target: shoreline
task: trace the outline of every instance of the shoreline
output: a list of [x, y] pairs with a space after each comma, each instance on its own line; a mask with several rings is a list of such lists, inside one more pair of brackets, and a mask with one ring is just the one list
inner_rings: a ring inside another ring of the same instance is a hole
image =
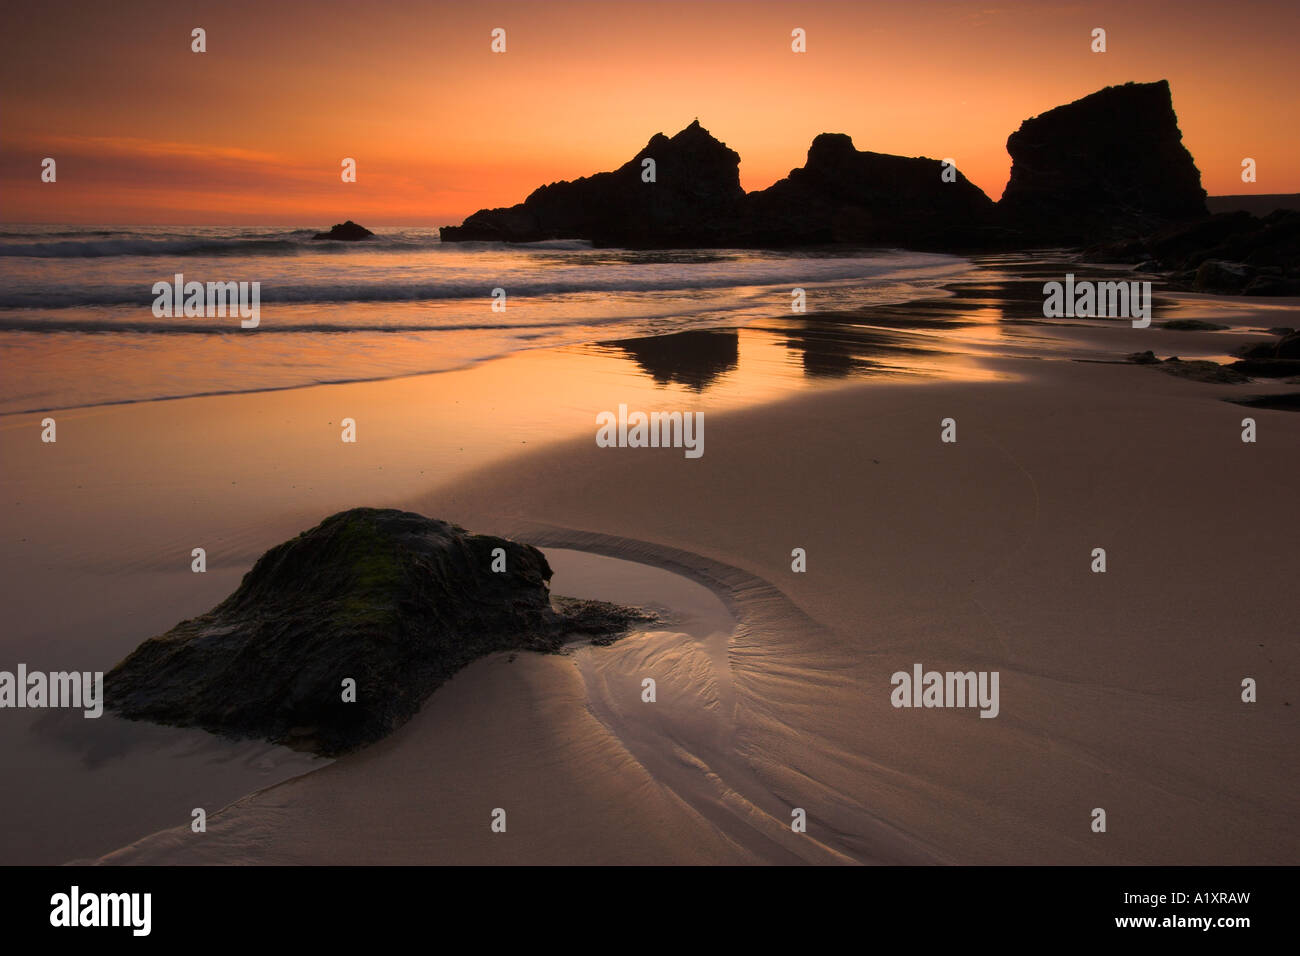
[[[18, 425], [10, 420], [19, 416], [58, 413], [93, 413], [101, 409], [236, 396], [249, 396], [380, 383], [408, 381], [465, 372], [532, 353], [615, 348], [623, 344], [700, 333], [737, 333], [756, 330], [779, 331], [792, 322], [832, 325], [840, 322], [862, 319], [894, 332], [923, 330], [930, 324], [942, 324], [944, 314], [960, 315], [973, 290], [998, 279], [1032, 283], [1040, 277], [1059, 278], [1067, 271], [1083, 269], [1112, 278], [1133, 275], [1155, 282], [1163, 308], [1179, 313], [1204, 309], [1218, 313], [1293, 313], [1300, 308], [1300, 296], [1246, 296], [1194, 291], [1173, 286], [1168, 274], [1139, 272], [1134, 265], [1116, 262], [1090, 262], [1068, 255], [1079, 250], [1053, 249], [1040, 254], [1029, 252], [994, 253], [973, 251], [949, 256], [967, 262], [968, 271], [904, 299], [842, 309], [816, 309], [795, 315], [774, 312], [766, 317], [731, 323], [711, 323], [647, 336], [614, 338], [596, 336], [581, 342], [532, 346], [474, 358], [449, 367], [358, 378], [100, 401], [87, 404], [41, 406], [0, 412], [0, 429]], [[1004, 299], [1015, 321], [1069, 336], [1068, 329], [1100, 329], [1116, 323], [1114, 318], [1046, 319], [1037, 308], [1026, 310], [1023, 301]], [[1265, 335], [1267, 326], [1228, 326], [1223, 331]], [[1042, 294], [1036, 290], [1030, 301], [1036, 305]], [[1194, 336], [1184, 336], [1180, 341], [1195, 342]], [[1166, 320], [1152, 323], [1152, 328], [1161, 327]], [[883, 249], [879, 252], [899, 252], [905, 250]], [[425, 331], [439, 332], [438, 326]]]
[[[1282, 411], [1254, 411], [1270, 438], [1242, 474], [1254, 497], [1238, 503], [1226, 475], [1176, 467], [1200, 461], [1210, 435], [1245, 410], [1215, 400], [1236, 389], [1067, 360], [1070, 351], [1131, 338], [1135, 329], [1076, 327], [1006, 357], [972, 356], [980, 375], [815, 378], [804, 388], [753, 389], [731, 372], [649, 385], [599, 346], [522, 353], [456, 373], [267, 394], [172, 402], [93, 413], [106, 434], [68, 430], [87, 461], [115, 463], [109, 485], [125, 489], [194, 425], [191, 408], [210, 407], [203, 460], [150, 499], [114, 498], [124, 517], [148, 513], [158, 528], [194, 527], [194, 501], [215, 516], [237, 514], [201, 585], [171, 569], [171, 594], [151, 611], [157, 630], [127, 613], [98, 652], [103, 658], [212, 605], [259, 552], [339, 506], [394, 505], [548, 548], [569, 547], [665, 568], [727, 594], [741, 621], [723, 659], [703, 643], [666, 635], [546, 661], [478, 662], [434, 694], [411, 724], [366, 750], [226, 803], [197, 847], [186, 826], [154, 832], [107, 854], [105, 861], [332, 862], [401, 861], [666, 862], [1223, 862], [1296, 858], [1276, 814], [1288, 771], [1275, 748], [1295, 722], [1274, 698], [1246, 738], [1232, 709], [1201, 700], [1211, 690], [1202, 666], [1189, 692], [1161, 658], [1176, 642], [1147, 606], [1191, 607], [1205, 595], [1181, 586], [1169, 568], [1156, 589], [1114, 569], [1122, 599], [1102, 618], [1138, 622], [1152, 635], [1144, 648], [1091, 634], [1090, 577], [1073, 580], [1061, 555], [1098, 535], [1124, 539], [1120, 564], [1151, 570], [1198, 549], [1200, 540], [1176, 518], [1211, 503], [1206, 521], [1230, 547], [1226, 590], [1204, 587], [1212, 599], [1179, 657], [1189, 663], [1237, 660], [1217, 635], [1236, 629], [1268, 641], [1267, 683], [1283, 687], [1297, 665], [1280, 616], [1257, 606], [1285, 582], [1261, 562], [1283, 531], [1246, 518], [1287, 506], [1278, 475], [1294, 469], [1300, 423]], [[629, 393], [639, 407], [688, 402], [710, 413], [709, 449], [700, 460], [594, 447], [583, 409]], [[891, 710], [886, 676], [916, 660], [937, 668], [998, 667], [1006, 697], [999, 719], [969, 722], [965, 713]], [[128, 589], [133, 575], [169, 570], [166, 541], [125, 524], [119, 534], [52, 544], [36, 562], [9, 556], [11, 595], [49, 561]], [[1204, 790], [1217, 813], [1224, 805], [1184, 753], [1176, 727], [1192, 728], [1232, 771], [1255, 777], [1247, 815], [1228, 839], [1190, 840], [1206, 818], [1187, 796]], [[1050, 801], [1065, 780], [1084, 793], [1088, 766], [1133, 778], [1128, 787], [1100, 784], [1120, 819], [1137, 813], [1155, 837], [1118, 833], [1099, 847]], [[543, 787], [559, 772], [562, 794], [586, 821], [540, 815], [504, 848], [481, 840], [494, 792]], [[1014, 329], [1014, 298], [990, 276], [991, 289], [887, 308], [926, 335], [952, 335], [950, 320], [1001, 302], [996, 328]], [[356, 405], [374, 456], [335, 475], [336, 430], [305, 443], [300, 429]], [[293, 460], [270, 481], [241, 474], [222, 492], [221, 464], [251, 440]], [[1078, 621], [1048, 619], [1005, 576], [1043, 581], [1044, 567], [1065, 575], [1056, 585]], [[420, 799], [455, 781], [489, 780], [431, 832]], [[582, 427], [556, 429], [554, 411], [529, 420], [525, 397], [504, 408], [505, 384], [523, 376]], [[740, 371], [757, 361], [761, 379], [785, 353], [763, 351], [783, 326], [737, 332]], [[665, 674], [662, 714], [647, 732], [627, 676]], [[1135, 759], [1126, 730], [1146, 725], [1173, 750], [1149, 769]], [[438, 409], [458, 402], [465, 422], [512, 422], [493, 436], [475, 435]], [[782, 810], [806, 804], [810, 832], [791, 844]], [[1113, 672], [1071, 646], [1091, 639], [1124, 666]], [[937, 421], [957, 407], [959, 445], [940, 447]], [[307, 476], [313, 492], [286, 513], [276, 497]], [[75, 464], [42, 475], [75, 502]], [[1164, 823], [1144, 816], [1155, 792], [1174, 805]], [[379, 809], [364, 802], [375, 778], [396, 794]], [[470, 760], [486, 722], [497, 721], [484, 762]], [[808, 547], [809, 574], [790, 574], [789, 550]], [[1130, 530], [1155, 520], [1170, 540], [1147, 541]], [[426, 467], [464, 438], [467, 458]], [[1243, 522], [1254, 529], [1251, 551], [1227, 531]], [[1115, 679], [1121, 672], [1160, 675], [1151, 687]], [[1147, 332], [1172, 346], [1204, 333]], [[1079, 474], [1069, 465], [1075, 446], [1094, 449]], [[194, 536], [167, 532], [181, 562]], [[807, 317], [830, 335], [847, 317]], [[18, 609], [60, 599], [38, 588]], [[1110, 468], [1090, 483], [1085, 468], [1098, 456]], [[1080, 730], [1053, 720], [1062, 707], [1080, 719]], [[423, 766], [439, 768], [419, 789], [410, 782]], [[1081, 507], [1093, 514], [1093, 533], [1078, 524]], [[1076, 432], [1074, 446], [1043, 426]], [[1121, 466], [1134, 485], [1108, 474]]]

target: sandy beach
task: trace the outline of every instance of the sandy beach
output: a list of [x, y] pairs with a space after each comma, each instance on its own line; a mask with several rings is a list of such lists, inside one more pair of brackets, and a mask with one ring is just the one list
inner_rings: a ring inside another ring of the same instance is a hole
[[[1199, 317], [1232, 327], [1222, 334], [1033, 319], [1035, 282], [1059, 267], [994, 262], [951, 294], [867, 315], [778, 319], [724, 332], [736, 353], [702, 379], [659, 357], [608, 344], [537, 350], [434, 376], [58, 412], [59, 444], [29, 452], [38, 430], [32, 415], [4, 416], [0, 444], [12, 478], [3, 575], [20, 659], [109, 667], [141, 640], [217, 603], [263, 550], [338, 510], [359, 505], [400, 507], [555, 551], [555, 593], [668, 606], [679, 623], [557, 656], [499, 655], [472, 664], [431, 697], [417, 717], [381, 743], [331, 762], [264, 745], [186, 742], [161, 727], [152, 745], [127, 721], [52, 735], [8, 721], [9, 743], [35, 764], [55, 739], [71, 739], [68, 771], [34, 780], [24, 812], [34, 826], [51, 800], [75, 816], [116, 785], [123, 806], [111, 826], [6, 850], [13, 862], [200, 863], [1293, 863], [1297, 670], [1287, 516], [1300, 457], [1300, 417], [1222, 400], [1288, 390], [1286, 384], [1208, 385], [1117, 361], [1144, 348], [1185, 357], [1217, 357], [1295, 315], [1295, 301], [1168, 296], [1161, 317]], [[705, 411], [706, 453], [596, 447], [594, 414], [619, 405]], [[966, 709], [891, 707], [891, 673], [924, 669], [998, 671], [1002, 696], [995, 720]], [[112, 775], [159, 744], [190, 749], [184, 786], [164, 768]], [[190, 548], [208, 548], [209, 573], [189, 574]], [[355, 447], [337, 441], [342, 416], [360, 423]], [[190, 808], [207, 807], [207, 833], [190, 832]], [[1240, 701], [1244, 677], [1258, 681], [1258, 703]], [[1244, 416], [1257, 420], [1257, 443], [1240, 441]], [[943, 418], [956, 419], [957, 442], [939, 441]], [[1107, 550], [1107, 573], [1089, 570], [1096, 547]], [[167, 483], [144, 480], [160, 461], [169, 462]], [[807, 572], [791, 571], [793, 548], [806, 549]], [[1106, 809], [1107, 832], [1091, 831], [1093, 808]], [[848, 360], [837, 371], [816, 360], [819, 351]], [[505, 834], [489, 829], [496, 808], [509, 816]], [[710, 353], [693, 341], [686, 350], [707, 368]], [[643, 679], [656, 681], [656, 702], [641, 700]], [[807, 832], [791, 831], [794, 810], [806, 811]]]

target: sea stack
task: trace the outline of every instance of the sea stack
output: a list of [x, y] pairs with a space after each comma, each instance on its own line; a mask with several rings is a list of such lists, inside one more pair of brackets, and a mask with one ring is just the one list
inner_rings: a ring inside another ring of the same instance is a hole
[[598, 245], [637, 247], [716, 246], [731, 234], [745, 194], [739, 180], [739, 155], [714, 137], [696, 121], [672, 137], [657, 133], [631, 160], [613, 171], [542, 186], [514, 207], [482, 210], [469, 216], [460, 227], [446, 226], [441, 229], [442, 242], [485, 240], [524, 242], [558, 239], [587, 239]]
[[1001, 201], [996, 204], [946, 159], [907, 157], [858, 150], [849, 135], [823, 132], [812, 141], [805, 165], [766, 189], [745, 195], [739, 183], [739, 156], [695, 122], [671, 138], [657, 133], [634, 158], [615, 171], [541, 187], [518, 206], [476, 211], [460, 227], [443, 226], [441, 240], [530, 242], [551, 239], [587, 239], [596, 244], [652, 248], [728, 246], [758, 248], [843, 244], [960, 252], [1044, 245], [1076, 246], [1150, 235], [1160, 229], [1204, 219], [1208, 214], [1199, 171], [1182, 141], [1168, 81], [1109, 87], [1024, 121], [1006, 142], [1013, 166]]
[[848, 134], [822, 133], [812, 141], [805, 165], [763, 191], [751, 193], [746, 200], [745, 245], [773, 246], [840, 242], [873, 245], [903, 245], [913, 248], [953, 247], [981, 240], [991, 224], [995, 204], [954, 167], [938, 159], [912, 158], [857, 150]]
[[1146, 234], [1168, 223], [1207, 217], [1206, 196], [1194, 160], [1183, 144], [1167, 80], [1150, 83], [1132, 83], [1104, 88], [1079, 100], [1025, 120], [1006, 142], [1013, 162], [1010, 178], [999, 205], [1000, 219], [1030, 242], [1073, 244]]

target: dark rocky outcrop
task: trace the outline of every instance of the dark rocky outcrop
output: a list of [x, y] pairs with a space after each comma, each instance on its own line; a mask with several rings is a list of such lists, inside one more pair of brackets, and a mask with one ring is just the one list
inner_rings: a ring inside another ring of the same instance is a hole
[[[811, 145], [806, 165], [767, 189], [746, 195], [739, 183], [739, 157], [695, 122], [672, 138], [657, 134], [633, 159], [615, 171], [539, 188], [518, 206], [475, 212], [460, 227], [442, 227], [442, 241], [494, 241], [528, 242], [552, 239], [588, 239], [599, 245], [660, 248], [737, 246], [766, 247], [835, 243], [908, 246], [925, 249], [966, 245], [985, 240], [992, 223], [994, 202], [957, 171], [953, 182], [944, 182], [942, 161], [857, 151], [848, 135], [820, 134]], [[656, 161], [656, 182], [642, 180], [642, 161], [648, 157]]]
[[1020, 231], [1026, 240], [1071, 244], [1150, 232], [1166, 223], [1206, 217], [1206, 195], [1193, 159], [1183, 144], [1167, 80], [1111, 87], [1024, 121], [1006, 142], [1013, 162], [1009, 181], [998, 206], [1005, 225]]
[[1145, 236], [1100, 244], [1085, 251], [1085, 258], [1095, 261], [1143, 263], [1143, 268], [1171, 273], [1173, 287], [1211, 293], [1258, 295], [1300, 295], [1300, 210], [1278, 210], [1260, 219], [1244, 211], [1215, 215], [1196, 222], [1171, 225]]
[[1233, 366], [1225, 366], [1208, 360], [1182, 360], [1176, 355], [1162, 361], [1151, 350], [1142, 352], [1131, 354], [1127, 359], [1134, 364], [1154, 366], [1167, 373], [1191, 380], [1217, 384], [1241, 384], [1250, 380], [1247, 374]]
[[[482, 210], [470, 216], [460, 227], [444, 226], [440, 233], [442, 242], [488, 240], [523, 242], [559, 239], [588, 239], [599, 245], [658, 248], [721, 245], [732, 235], [744, 193], [739, 181], [739, 155], [709, 134], [697, 121], [670, 138], [657, 133], [635, 157], [616, 170], [543, 186], [514, 207]], [[654, 182], [643, 181], [643, 160], [654, 159]]]
[[983, 241], [989, 234], [995, 203], [954, 168], [952, 182], [943, 181], [944, 164], [936, 159], [904, 157], [857, 150], [848, 135], [825, 133], [817, 136], [809, 149], [806, 164], [765, 190], [747, 195], [744, 221], [740, 228], [744, 244], [766, 246], [830, 243], [848, 243], [870, 245], [901, 245], [916, 249], [953, 248]]
[[1128, 360], [1134, 364], [1155, 365], [1168, 372], [1197, 380], [1232, 384], [1245, 382], [1252, 378], [1283, 379], [1300, 382], [1300, 334], [1290, 329], [1281, 329], [1277, 341], [1256, 343], [1235, 350], [1240, 359], [1225, 365], [1207, 361], [1184, 361], [1175, 356], [1162, 361], [1150, 350], [1128, 355]]
[[[633, 159], [615, 171], [541, 187], [518, 206], [474, 212], [461, 226], [442, 227], [442, 240], [529, 242], [550, 239], [586, 239], [598, 245], [654, 248], [735, 246], [766, 248], [836, 244], [891, 246], [962, 253], [1053, 246], [1085, 249], [1084, 261], [1135, 263], [1144, 271], [1169, 273], [1173, 288], [1237, 294], [1300, 295], [1300, 213], [1276, 196], [1249, 207], [1276, 209], [1261, 219], [1241, 210], [1210, 216], [1200, 174], [1182, 139], [1168, 81], [1114, 85], [1026, 120], [1006, 141], [1013, 162], [1008, 186], [996, 204], [958, 172], [953, 182], [944, 182], [942, 160], [904, 157], [857, 150], [847, 134], [823, 133], [814, 139], [805, 165], [765, 190], [745, 194], [739, 185], [739, 157], [695, 122], [670, 139], [659, 133]], [[655, 158], [657, 182], [642, 181], [642, 160]]]
[[1252, 377], [1271, 378], [1280, 378], [1300, 376], [1300, 332], [1286, 331], [1280, 334], [1277, 341], [1254, 344], [1238, 350], [1236, 354], [1240, 355], [1242, 360], [1233, 363], [1232, 367]]
[[1244, 265], [1213, 259], [1206, 259], [1195, 271], [1191, 285], [1195, 291], [1228, 294], [1240, 294], [1251, 279]]
[[336, 224], [327, 232], [316, 233], [312, 238], [318, 240], [360, 241], [374, 236], [373, 232], [348, 219], [345, 223]]
[[[806, 164], [769, 188], [746, 195], [739, 184], [739, 157], [695, 122], [671, 138], [658, 134], [630, 161], [614, 171], [540, 187], [518, 206], [477, 211], [460, 226], [444, 226], [441, 239], [527, 242], [551, 239], [587, 239], [597, 244], [639, 247], [731, 246], [770, 247], [839, 243], [963, 251], [1036, 245], [1074, 245], [1148, 233], [1168, 223], [1206, 216], [1205, 194], [1195, 164], [1182, 143], [1167, 81], [1111, 87], [1024, 121], [1007, 142], [1013, 161], [1010, 182], [998, 205], [960, 174], [945, 183], [942, 160], [904, 157], [857, 150], [848, 135], [824, 132], [813, 140]], [[656, 160], [656, 183], [642, 180], [642, 160]]]
[[[601, 603], [551, 598], [548, 588], [551, 571], [544, 556], [535, 548], [500, 538], [470, 534], [459, 527], [406, 512], [360, 508], [336, 514], [309, 531], [264, 553], [232, 595], [211, 611], [144, 642], [104, 678], [107, 707], [127, 717], [180, 726], [195, 726], [232, 737], [258, 737], [325, 754], [336, 754], [378, 740], [414, 715], [428, 695], [467, 663], [497, 650], [520, 649], [553, 652], [576, 633], [607, 642], [650, 615]], [[341, 699], [344, 679], [356, 680], [356, 702]], [[506, 571], [492, 572], [493, 550], [504, 550]]]
[[1300, 381], [1300, 360], [1290, 359], [1243, 359], [1233, 363], [1228, 367], [1252, 378], [1282, 378]]

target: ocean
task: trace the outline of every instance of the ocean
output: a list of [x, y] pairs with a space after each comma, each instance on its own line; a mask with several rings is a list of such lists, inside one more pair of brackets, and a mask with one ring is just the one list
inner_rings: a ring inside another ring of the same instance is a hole
[[[357, 243], [311, 240], [317, 229], [252, 227], [90, 227], [6, 225], [0, 232], [0, 414], [379, 379], [455, 369], [524, 349], [658, 335], [700, 328], [739, 327], [760, 318], [791, 314], [793, 289], [805, 289], [808, 312], [912, 301], [971, 269], [964, 259], [896, 250], [809, 252], [734, 250], [633, 251], [595, 248], [583, 241], [441, 244], [436, 229], [377, 228], [375, 238]], [[179, 273], [187, 281], [260, 283], [260, 317], [256, 328], [241, 328], [239, 316], [156, 316], [154, 283], [173, 283]]]

